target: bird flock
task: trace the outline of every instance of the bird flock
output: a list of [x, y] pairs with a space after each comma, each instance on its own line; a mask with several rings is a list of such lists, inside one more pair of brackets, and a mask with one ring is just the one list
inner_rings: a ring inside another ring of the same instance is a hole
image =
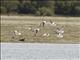
[[[38, 27], [35, 28], [31, 27], [33, 28], [29, 27], [28, 30], [34, 33], [32, 34], [37, 37], [38, 32], [42, 29], [38, 28], [41, 27], [45, 28], [45, 26], [49, 26], [53, 27], [54, 26], [58, 28], [56, 29], [56, 37], [61, 38], [65, 37], [63, 36], [64, 32], [64, 27], [62, 26], [63, 27], [59, 26], [59, 27], [56, 26], [58, 25], [53, 21], [51, 20], [45, 21], [47, 20], [42, 20], [44, 21], [40, 22]], [[19, 37], [19, 41], [24, 41], [26, 39], [24, 38], [20, 38], [22, 35], [22, 33], [17, 30], [14, 30], [13, 33], [13, 37], [14, 39], [17, 35]], [[49, 37], [50, 35], [50, 33], [46, 33], [48, 32], [44, 33], [41, 35], [44, 37]]]

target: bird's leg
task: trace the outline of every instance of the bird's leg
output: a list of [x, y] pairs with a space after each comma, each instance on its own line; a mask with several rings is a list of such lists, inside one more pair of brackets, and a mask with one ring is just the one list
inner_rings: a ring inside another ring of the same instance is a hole
[[43, 28], [45, 24], [43, 21]]
[[37, 36], [36, 32], [35, 34], [34, 32], [34, 36]]

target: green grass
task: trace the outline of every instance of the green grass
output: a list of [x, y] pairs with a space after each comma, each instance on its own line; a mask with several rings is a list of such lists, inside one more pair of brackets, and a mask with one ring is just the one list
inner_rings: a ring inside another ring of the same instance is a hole
[[[1, 20], [1, 42], [13, 42], [14, 43], [19, 42], [20, 44], [21, 40], [20, 42], [18, 36], [13, 39], [12, 38], [14, 29], [15, 30], [17, 30], [21, 32], [22, 34], [21, 38], [25, 38], [24, 44], [25, 43], [76, 43], [74, 44], [79, 43], [80, 43], [80, 23], [79, 25], [80, 21], [79, 19], [75, 20], [74, 18], [74, 20], [70, 20], [70, 18], [66, 19], [68, 18], [64, 19], [56, 19], [59, 17], [55, 17], [57, 18], [53, 20], [59, 25], [57, 26], [64, 26], [64, 32], [65, 30], [64, 36], [65, 37], [61, 38], [56, 37], [55, 30], [56, 32], [56, 27], [45, 26], [47, 27], [43, 28], [45, 27], [38, 27], [40, 28], [40, 32], [36, 35], [38, 36], [34, 36], [34, 33], [28, 30], [27, 28], [31, 27], [35, 27], [39, 25], [38, 24], [43, 20], [39, 20], [42, 18], [39, 18], [35, 19], [37, 18], [32, 18], [31, 20], [31, 17], [29, 21], [29, 18], [20, 18], [22, 19], [18, 18], [14, 18], [16, 17], [8, 18], [10, 17], [4, 18], [4, 16]], [[45, 33], [46, 33], [46, 32], [50, 34], [50, 36], [48, 37], [43, 37], [42, 34]], [[70, 24], [67, 24], [68, 23]]]

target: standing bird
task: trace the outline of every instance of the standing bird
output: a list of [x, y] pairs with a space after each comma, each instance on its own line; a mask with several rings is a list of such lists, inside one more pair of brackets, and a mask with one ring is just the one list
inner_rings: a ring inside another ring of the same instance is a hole
[[42, 26], [44, 27], [47, 22], [48, 21], [42, 21], [39, 26], [43, 25]]
[[34, 32], [34, 36], [37, 36], [37, 33], [41, 30], [38, 28], [36, 28], [32, 31]]
[[63, 38], [63, 34], [64, 32], [63, 28], [57, 28], [57, 31], [56, 31], [58, 35], [56, 36], [62, 38]]
[[30, 31], [32, 31], [34, 34], [34, 36], [37, 36], [37, 33], [41, 30], [38, 28], [31, 28]]
[[37, 36], [37, 33], [41, 30], [38, 28], [30, 28], [28, 29], [34, 33], [34, 36]]

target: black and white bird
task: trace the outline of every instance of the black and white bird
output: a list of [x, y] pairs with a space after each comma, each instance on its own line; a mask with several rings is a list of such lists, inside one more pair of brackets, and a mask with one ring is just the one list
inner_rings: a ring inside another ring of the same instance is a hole
[[41, 22], [39, 26], [43, 25], [42, 26], [44, 27], [47, 22], [47, 20], [46, 22], [45, 20]]
[[37, 36], [37, 33], [41, 30], [38, 28], [36, 28], [32, 31], [34, 32], [34, 36]]
[[38, 28], [27, 28], [34, 33], [34, 36], [37, 36], [37, 33], [41, 30]]

